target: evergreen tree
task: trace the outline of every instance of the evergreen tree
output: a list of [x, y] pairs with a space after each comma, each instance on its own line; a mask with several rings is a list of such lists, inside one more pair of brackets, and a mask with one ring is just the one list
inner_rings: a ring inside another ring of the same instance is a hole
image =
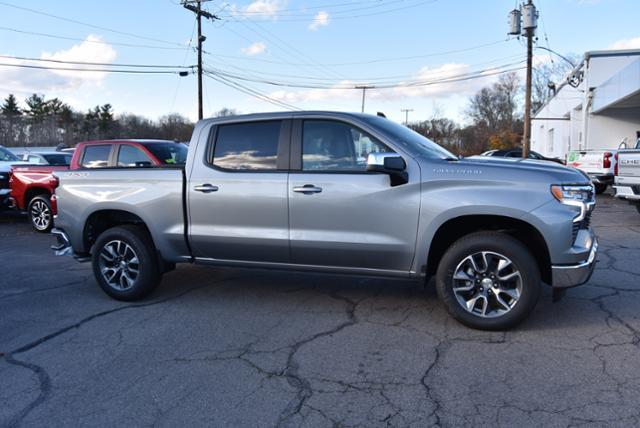
[[18, 116], [22, 114], [22, 113], [18, 105], [17, 100], [13, 94], [9, 94], [0, 108], [3, 115], [10, 116]]

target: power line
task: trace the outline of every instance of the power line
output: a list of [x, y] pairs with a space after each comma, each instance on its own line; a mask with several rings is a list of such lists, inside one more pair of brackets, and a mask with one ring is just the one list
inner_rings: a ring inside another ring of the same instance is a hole
[[287, 103], [268, 96], [254, 89], [236, 82], [230, 79], [225, 78], [214, 74], [207, 71], [205, 71], [205, 75], [225, 85], [244, 93], [261, 100], [285, 109], [290, 110], [301, 110], [297, 107]]
[[[263, 79], [267, 76], [276, 76], [273, 78], [283, 78], [306, 82], [313, 82], [310, 84], [335, 84], [335, 80], [327, 78], [304, 75], [296, 75], [263, 71], [257, 72], [253, 69], [242, 68], [222, 61], [217, 61], [228, 67], [234, 69], [243, 77], [257, 79]], [[355, 81], [380, 84], [388, 82], [394, 82], [398, 79], [409, 79], [414, 78], [415, 74], [393, 75], [381, 77], [367, 77], [359, 76], [355, 78], [345, 78], [342, 80]], [[487, 65], [508, 60], [513, 60], [522, 56], [518, 54], [473, 64], [469, 64], [468, 67]], [[429, 73], [432, 77], [446, 72], [442, 71], [439, 73]], [[227, 72], [232, 72], [224, 70]]]
[[[439, 0], [421, 0], [416, 3], [399, 7], [367, 13], [348, 15], [344, 16], [338, 13], [331, 15], [330, 19], [335, 20], [355, 19], [385, 14], [416, 7], [437, 2]], [[274, 18], [274, 22], [306, 22], [313, 19], [314, 15], [283, 15], [271, 14], [269, 15], [265, 14], [265, 17]], [[353, 11], [366, 10], [382, 6], [384, 5], [375, 5], [366, 7], [351, 10]], [[231, 21], [240, 21], [233, 15], [227, 15], [225, 18]], [[239, 15], [241, 18], [248, 19], [246, 16]], [[397, 0], [397, 2], [405, 2], [405, 0]]]
[[110, 32], [115, 34], [124, 35], [129, 37], [133, 37], [137, 39], [142, 39], [171, 45], [184, 46], [180, 44], [173, 42], [132, 33], [113, 29], [106, 27], [93, 24], [76, 20], [29, 8], [12, 4], [0, 0], [0, 5], [2, 5], [40, 15], [49, 17], [63, 21], [92, 28]]
[[[454, 82], [495, 75], [522, 69], [524, 67], [513, 67], [523, 63], [523, 61], [517, 62], [455, 75], [444, 76], [433, 79], [415, 79], [411, 81], [390, 82], [366, 86], [373, 86], [377, 89], [384, 89], [402, 87], [412, 87], [425, 86], [433, 84]], [[275, 86], [308, 89], [363, 89], [355, 86], [364, 86], [366, 85], [342, 84], [332, 84], [310, 83], [270, 80], [261, 78], [251, 77], [235, 74], [221, 69], [209, 68], [208, 71], [217, 75], [255, 83], [260, 83]]]
[[0, 27], [0, 30], [13, 32], [23, 34], [64, 40], [77, 41], [87, 43], [118, 46], [150, 49], [171, 50], [189, 50], [191, 47], [168, 47], [138, 44], [115, 42], [108, 42], [97, 40], [91, 40], [64, 36], [47, 33], [38, 32], [21, 30], [7, 27]]
[[[448, 55], [452, 54], [465, 52], [509, 42], [506, 39], [502, 39], [496, 41], [458, 49], [438, 52], [407, 56], [384, 58], [370, 60], [336, 63], [329, 63], [323, 62], [324, 65], [333, 67], [359, 65], [409, 60]], [[205, 54], [216, 57], [235, 59], [268, 63], [279, 65], [285, 65], [307, 67], [315, 67], [314, 64], [303, 63], [281, 62], [258, 58], [251, 58], [207, 52], [205, 50]]]
[[86, 68], [56, 67], [39, 66], [35, 65], [21, 64], [14, 64], [0, 63], [0, 67], [12, 67], [16, 68], [39, 69], [57, 71], [55, 70], [63, 71], [86, 72], [124, 73], [127, 74], [178, 74], [182, 76], [186, 76], [190, 73], [186, 71], [168, 70], [134, 70], [108, 69]]
[[[279, 9], [278, 13], [294, 12], [299, 11], [325, 9], [330, 9], [335, 7], [352, 6], [356, 4], [368, 3], [370, 4], [372, 2], [365, 0], [361, 1], [357, 1], [346, 2], [334, 4], [318, 5], [314, 6], [307, 6], [299, 8]], [[260, 11], [246, 11], [236, 12], [236, 14], [249, 15], [264, 15], [269, 13]], [[405, 1], [403, 0], [392, 0], [391, 3], [401, 1]]]
[[13, 59], [27, 61], [48, 62], [66, 64], [83, 65], [98, 66], [121, 67], [144, 68], [168, 68], [191, 69], [192, 66], [161, 65], [139, 64], [108, 63], [73, 61], [70, 61], [53, 59], [37, 58], [17, 56], [0, 55], [0, 58]]

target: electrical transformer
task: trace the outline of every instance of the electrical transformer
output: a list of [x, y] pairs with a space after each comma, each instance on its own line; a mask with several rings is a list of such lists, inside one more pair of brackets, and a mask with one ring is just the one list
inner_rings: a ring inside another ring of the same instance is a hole
[[509, 22], [510, 28], [509, 35], [519, 35], [521, 32], [521, 13], [519, 9], [513, 9], [509, 14]]

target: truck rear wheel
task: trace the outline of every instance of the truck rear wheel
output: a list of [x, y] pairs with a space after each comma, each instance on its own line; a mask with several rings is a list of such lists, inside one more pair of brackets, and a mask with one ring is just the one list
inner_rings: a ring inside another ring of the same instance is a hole
[[522, 243], [509, 235], [498, 232], [476, 232], [459, 239], [446, 252], [439, 263], [436, 281], [438, 295], [453, 318], [470, 327], [483, 330], [506, 330], [515, 326], [525, 319], [533, 310], [539, 297], [541, 281], [539, 269], [536, 260]]
[[160, 272], [158, 259], [153, 243], [146, 230], [140, 227], [127, 225], [111, 228], [102, 233], [96, 241], [92, 255], [92, 265], [95, 278], [104, 292], [115, 299], [125, 301], [133, 301], [141, 299], [151, 293], [158, 285], [162, 276]]
[[603, 194], [607, 189], [608, 185], [607, 184], [603, 184], [598, 183], [594, 184], [596, 194]]
[[640, 214], [640, 203], [636, 203], [634, 204], [639, 214]]

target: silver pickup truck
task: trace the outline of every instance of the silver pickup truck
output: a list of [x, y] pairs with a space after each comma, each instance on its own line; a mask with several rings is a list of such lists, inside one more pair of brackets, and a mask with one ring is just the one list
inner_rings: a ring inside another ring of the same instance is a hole
[[615, 196], [619, 198], [624, 199], [635, 205], [640, 214], [640, 139], [635, 148], [636, 149], [623, 149], [618, 151], [617, 168], [614, 187], [615, 191]]
[[556, 294], [587, 281], [594, 268], [598, 246], [589, 221], [595, 202], [594, 189], [587, 176], [576, 170], [545, 161], [480, 157], [460, 159], [422, 136], [386, 118], [371, 115], [327, 112], [292, 112], [228, 117], [199, 121], [193, 133], [185, 168], [116, 168], [119, 153], [105, 153], [100, 167], [58, 173], [56, 233], [58, 239], [57, 254], [72, 253], [80, 260], [91, 261], [96, 280], [108, 295], [121, 300], [140, 299], [159, 284], [162, 274], [181, 262], [226, 266], [315, 271], [417, 279], [424, 281], [435, 275], [437, 292], [452, 317], [471, 327], [492, 330], [510, 328], [525, 318], [536, 305], [542, 281], [552, 286]]

